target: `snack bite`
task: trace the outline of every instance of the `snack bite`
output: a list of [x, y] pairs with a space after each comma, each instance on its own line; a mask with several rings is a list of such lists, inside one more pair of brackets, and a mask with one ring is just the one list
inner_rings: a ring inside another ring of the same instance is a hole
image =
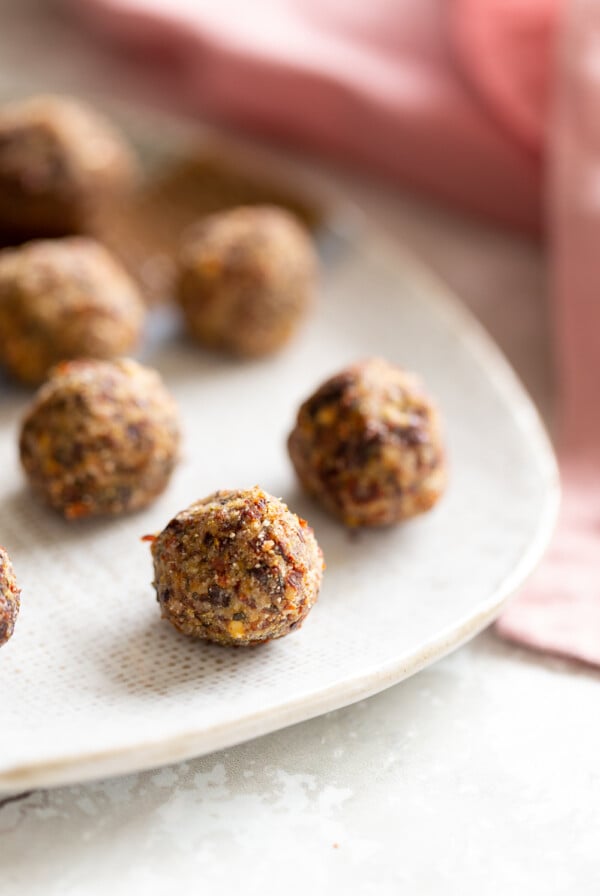
[[317, 599], [323, 573], [323, 558], [312, 529], [283, 503], [258, 487], [246, 490], [218, 491], [195, 503], [174, 517], [161, 533], [150, 539], [155, 573], [154, 584], [162, 616], [185, 635], [225, 645], [252, 646], [286, 635], [300, 626]]
[[350, 366], [324, 382], [300, 407], [295, 426], [289, 437], [288, 450], [299, 479], [308, 493], [349, 527], [390, 525], [427, 511], [436, 504], [445, 488], [446, 468], [444, 444], [438, 411], [416, 376], [382, 359], [374, 358]]

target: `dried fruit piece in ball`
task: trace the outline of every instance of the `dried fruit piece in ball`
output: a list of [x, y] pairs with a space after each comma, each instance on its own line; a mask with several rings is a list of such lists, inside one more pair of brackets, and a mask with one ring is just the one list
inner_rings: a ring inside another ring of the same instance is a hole
[[56, 236], [87, 231], [98, 205], [128, 186], [132, 180], [136, 165], [131, 148], [112, 124], [86, 104], [69, 97], [48, 95], [13, 102], [0, 108], [0, 231], [9, 236], [22, 239], [47, 236]]
[[18, 587], [12, 563], [6, 550], [0, 546], [0, 646], [6, 643], [12, 635], [20, 607], [20, 591]]
[[389, 525], [426, 511], [438, 501], [446, 484], [446, 468], [443, 438], [438, 411], [415, 375], [376, 357], [351, 366], [326, 381], [300, 408], [295, 426], [288, 440], [289, 453], [301, 483], [325, 508], [351, 527]]
[[281, 501], [255, 486], [250, 490], [219, 491], [195, 503], [177, 515], [152, 542], [156, 592], [163, 616], [184, 634], [225, 645], [250, 646], [284, 636], [300, 625], [317, 599], [321, 583], [323, 567], [322, 554], [311, 528]]
[[271, 353], [289, 341], [313, 302], [316, 266], [315, 253], [309, 235], [290, 212], [274, 206], [246, 206], [210, 215], [200, 222], [185, 243], [180, 255], [177, 294], [190, 333], [201, 343], [239, 356], [254, 357]]
[[34, 241], [17, 248], [0, 251], [0, 362], [17, 379], [27, 384], [39, 384], [58, 361], [78, 358], [111, 359], [130, 353], [139, 342], [145, 314], [145, 307], [137, 288], [127, 273], [105, 248], [91, 238], [72, 237], [53, 240]]
[[21, 463], [34, 490], [53, 508], [69, 519], [126, 513], [147, 506], [165, 489], [178, 458], [180, 436], [178, 412], [173, 399], [157, 373], [130, 360], [112, 362], [77, 360], [60, 364], [38, 392], [23, 421], [20, 439]]

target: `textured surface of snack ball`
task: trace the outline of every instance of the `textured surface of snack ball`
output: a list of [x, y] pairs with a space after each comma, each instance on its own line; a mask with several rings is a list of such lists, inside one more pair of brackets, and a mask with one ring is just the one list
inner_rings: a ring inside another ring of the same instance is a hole
[[163, 616], [185, 635], [226, 645], [249, 646], [284, 636], [300, 625], [317, 599], [322, 577], [323, 558], [312, 529], [277, 499], [256, 487], [248, 490], [216, 492], [179, 513], [152, 542], [157, 597]]
[[43, 381], [51, 368], [60, 361], [77, 358], [111, 359], [130, 353], [139, 342], [146, 308], [133, 281], [107, 250], [94, 240], [83, 236], [30, 242], [21, 247], [0, 251], [0, 363], [17, 379], [32, 386]]
[[11, 561], [5, 549], [0, 546], [0, 646], [6, 643], [12, 636], [20, 607], [20, 593]]
[[208, 216], [192, 231], [183, 248], [180, 257], [177, 293], [191, 335], [203, 344], [243, 357], [256, 357], [276, 351], [290, 340], [313, 302], [316, 268], [316, 257], [310, 237], [295, 217], [288, 211], [272, 206], [246, 206]]
[[118, 192], [129, 186], [134, 177], [136, 165], [131, 148], [110, 122], [86, 104], [69, 97], [47, 95], [10, 103], [0, 108], [0, 233], [22, 239], [62, 235], [86, 231], [98, 203], [106, 199], [107, 194]]
[[22, 465], [34, 490], [53, 508], [69, 519], [120, 514], [145, 507], [165, 489], [177, 461], [180, 438], [178, 413], [174, 401], [157, 373], [129, 360], [110, 362], [79, 360], [60, 364], [38, 392], [23, 421], [20, 440], [20, 453]]
[[416, 376], [380, 359], [371, 359], [347, 368], [325, 382], [300, 408], [295, 427], [288, 440], [289, 453], [301, 483], [325, 508], [351, 527], [389, 525], [426, 511], [437, 502], [445, 487], [446, 469], [443, 439], [438, 412]]

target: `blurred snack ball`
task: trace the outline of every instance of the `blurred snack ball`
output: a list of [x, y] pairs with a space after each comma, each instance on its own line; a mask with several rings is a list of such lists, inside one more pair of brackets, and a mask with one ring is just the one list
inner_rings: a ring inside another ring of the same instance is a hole
[[71, 237], [62, 239], [34, 241], [17, 248], [0, 251], [0, 362], [14, 378], [26, 384], [35, 385], [43, 381], [51, 368], [59, 361], [82, 357], [110, 359], [131, 353], [140, 339], [145, 313], [145, 307], [136, 285], [112, 255], [96, 241], [86, 237]]
[[0, 647], [8, 641], [12, 636], [20, 607], [20, 592], [10, 557], [4, 548], [0, 545]]
[[0, 232], [11, 237], [23, 239], [70, 234], [87, 230], [98, 202], [130, 185], [137, 166], [132, 149], [116, 128], [100, 114], [86, 104], [69, 97], [54, 95], [42, 95], [10, 103], [0, 108]]
[[290, 340], [313, 303], [316, 271], [316, 257], [311, 238], [294, 215], [282, 208], [271, 206], [243, 206], [207, 216], [189, 234], [180, 252], [177, 294], [190, 334], [201, 344], [242, 357], [258, 357], [274, 352]]
[[79, 360], [61, 363], [53, 370], [47, 382], [42, 386], [25, 414], [20, 435], [20, 451], [21, 463], [33, 490], [52, 508], [68, 519], [124, 514], [147, 506], [166, 488], [179, 456], [180, 430], [178, 409], [158, 373], [131, 360], [108, 361]]

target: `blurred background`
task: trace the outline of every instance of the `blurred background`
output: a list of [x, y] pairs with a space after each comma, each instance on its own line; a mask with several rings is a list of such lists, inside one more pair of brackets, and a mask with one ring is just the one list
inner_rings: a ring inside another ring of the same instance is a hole
[[[271, 124], [278, 111], [274, 106], [270, 116], [245, 116], [239, 109], [215, 101], [213, 96], [189, 95], [168, 41], [153, 39], [150, 46], [130, 40], [131, 27], [122, 29], [128, 41], [119, 39], [120, 17], [114, 16], [114, 26], [106, 27], [106, 18], [90, 17], [89, 10], [111, 4], [44, 0], [0, 0], [0, 79], [4, 92], [64, 91], [110, 103], [115, 101], [152, 106], [189, 116], [226, 119], [226, 126], [275, 139], [285, 150], [309, 159], [338, 185], [384, 229], [423, 260], [470, 306], [508, 355], [548, 420], [553, 403], [547, 313], [545, 298], [546, 282], [543, 244], [530, 221], [490, 223], [490, 218], [472, 211], [462, 211], [434, 185], [414, 184], [413, 172], [383, 172], [378, 159], [353, 158], [350, 162], [343, 146], [333, 147], [288, 127], [283, 134]], [[416, 40], [425, 28], [429, 28], [435, 5], [429, 2], [417, 5], [420, 11], [415, 24]], [[241, 34], [251, 27], [237, 17], [232, 18]], [[363, 118], [360, 108], [356, 108], [356, 128], [361, 130]], [[298, 103], [300, 122], [307, 104]], [[194, 4], [183, 3], [179, 6], [193, 10]], [[226, 12], [228, 3], [215, 6]], [[352, 104], [345, 107], [346, 121]], [[324, 5], [335, 11], [336, 3]], [[375, 4], [381, 13], [384, 4]], [[410, 66], [405, 77], [412, 77]], [[268, 10], [272, 4], [260, 4]]]

